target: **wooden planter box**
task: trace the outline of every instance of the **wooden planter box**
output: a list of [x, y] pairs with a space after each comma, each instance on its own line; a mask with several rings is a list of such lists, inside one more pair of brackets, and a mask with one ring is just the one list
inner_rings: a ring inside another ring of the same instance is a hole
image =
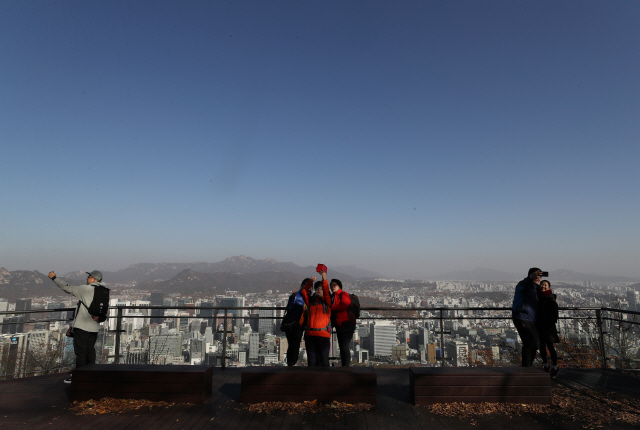
[[136, 365], [94, 364], [74, 370], [70, 390], [70, 400], [80, 400], [99, 399], [104, 397], [134, 399], [145, 399], [155, 401], [161, 401], [185, 403], [203, 403], [211, 396], [212, 386], [213, 366]]
[[464, 402], [468, 403], [491, 402], [541, 404], [552, 405], [551, 386], [549, 374], [540, 369], [518, 367], [484, 368], [451, 367], [439, 368], [416, 367], [410, 369], [410, 393], [412, 403], [416, 405], [426, 405], [438, 403]]
[[375, 371], [370, 368], [316, 367], [312, 368], [300, 367], [251, 367], [241, 373], [241, 403], [259, 403], [268, 401], [299, 402], [316, 400], [323, 403], [328, 403], [335, 401], [351, 403], [360, 403], [377, 404], [377, 379]]

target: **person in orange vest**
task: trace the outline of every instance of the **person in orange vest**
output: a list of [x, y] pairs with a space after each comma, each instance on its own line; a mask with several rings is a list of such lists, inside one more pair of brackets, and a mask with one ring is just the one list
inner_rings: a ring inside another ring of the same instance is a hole
[[305, 325], [305, 342], [307, 353], [308, 367], [321, 366], [329, 366], [329, 360], [331, 329], [331, 303], [329, 289], [326, 272], [320, 271], [323, 280], [315, 283], [315, 293], [312, 297], [310, 293], [312, 283], [317, 278], [313, 277], [305, 285], [302, 291], [302, 295], [307, 306], [307, 315]]

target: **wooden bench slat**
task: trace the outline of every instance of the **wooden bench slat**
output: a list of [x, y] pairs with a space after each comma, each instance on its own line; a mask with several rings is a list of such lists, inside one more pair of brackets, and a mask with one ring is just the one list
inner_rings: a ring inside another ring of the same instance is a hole
[[537, 375], [529, 375], [525, 376], [519, 375], [452, 375], [448, 376], [432, 375], [417, 378], [413, 381], [415, 386], [469, 386], [504, 385], [513, 385], [534, 386], [539, 385], [546, 386], [550, 385], [550, 379], [547, 373]]
[[266, 397], [262, 395], [257, 395], [241, 394], [240, 403], [257, 403], [278, 401], [281, 402], [295, 402], [312, 401], [316, 400], [321, 403], [330, 403], [334, 401], [345, 402], [350, 404], [363, 403], [371, 404], [375, 405], [377, 402], [377, 396], [373, 395], [365, 396], [353, 396], [345, 395], [337, 397], [335, 396], [313, 395], [298, 395], [276, 394]]
[[99, 396], [95, 396], [95, 392], [76, 392], [71, 398], [72, 401], [78, 401], [95, 400], [103, 398], [133, 399], [138, 400], [163, 401], [170, 403], [205, 403], [210, 396], [211, 395], [179, 393], [164, 393], [166, 392], [154, 393], [147, 392], [141, 393], [124, 393], [119, 390], [111, 392], [107, 391], [101, 392]]
[[[202, 380], [199, 384], [180, 384], [159, 382], [151, 383], [119, 384], [121, 383], [100, 383], [100, 391], [104, 391], [128, 393], [134, 392], [143, 393], [147, 392], [151, 393], [166, 392], [172, 393], [177, 392], [185, 394], [193, 394], [205, 392], [202, 385]], [[74, 392], [92, 392], [96, 391], [96, 387], [94, 383], [88, 382], [79, 383], [73, 380]]]
[[552, 405], [552, 400], [550, 396], [422, 396], [415, 398], [414, 405], [428, 405], [442, 403], [452, 403], [456, 402], [473, 403], [481, 403], [485, 402], [494, 403], [507, 403]]
[[242, 387], [242, 394], [259, 395], [276, 395], [280, 394], [285, 395], [307, 395], [312, 396], [317, 395], [332, 396], [342, 396], [346, 393], [351, 396], [368, 396], [371, 392], [371, 388], [367, 386], [355, 386], [349, 387], [345, 390], [345, 386], [334, 386], [330, 385], [309, 387], [294, 385], [251, 385]]
[[331, 375], [317, 374], [313, 376], [306, 374], [301, 375], [297, 374], [294, 378], [290, 374], [276, 373], [272, 374], [242, 373], [241, 378], [241, 383], [246, 384], [277, 385], [296, 385], [305, 387], [314, 386], [323, 386], [329, 384], [337, 386], [351, 386], [355, 385], [368, 386], [376, 386], [376, 374], [366, 375], [361, 374], [355, 375], [349, 375], [341, 374]]
[[531, 386], [527, 387], [517, 386], [452, 386], [448, 387], [444, 386], [434, 387], [416, 386], [414, 392], [416, 396], [436, 396], [440, 395], [445, 396], [521, 396], [524, 392], [528, 396], [547, 396], [551, 395], [551, 390], [550, 386]]

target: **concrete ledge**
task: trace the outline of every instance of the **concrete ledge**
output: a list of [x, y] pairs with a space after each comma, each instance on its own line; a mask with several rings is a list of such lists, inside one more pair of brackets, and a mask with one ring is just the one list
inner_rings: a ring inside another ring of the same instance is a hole
[[359, 367], [350, 368], [336, 367], [251, 367], [241, 372], [241, 403], [259, 403], [269, 401], [297, 402], [318, 400], [323, 403], [329, 403], [333, 401], [352, 403], [366, 403], [375, 405], [377, 401], [377, 377], [374, 369]]
[[484, 368], [452, 367], [438, 368], [416, 367], [410, 369], [410, 394], [412, 403], [416, 405], [426, 405], [440, 403], [463, 402], [468, 403], [491, 402], [541, 404], [552, 404], [550, 375], [540, 369], [516, 367]]
[[211, 396], [212, 386], [213, 366], [136, 365], [116, 365], [94, 364], [74, 370], [70, 390], [70, 400], [82, 401], [92, 399], [99, 399], [105, 397], [186, 403], [203, 403]]

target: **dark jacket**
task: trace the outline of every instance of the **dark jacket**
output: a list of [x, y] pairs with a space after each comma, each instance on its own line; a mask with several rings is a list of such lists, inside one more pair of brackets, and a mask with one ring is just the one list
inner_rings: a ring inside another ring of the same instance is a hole
[[538, 300], [536, 284], [528, 277], [518, 283], [516, 287], [512, 307], [512, 318], [527, 321], [535, 322], [538, 309]]
[[553, 343], [559, 343], [559, 337], [556, 326], [559, 314], [556, 294], [551, 294], [547, 296], [539, 298], [538, 305], [538, 310], [536, 324], [539, 334], [541, 340], [549, 340]]

